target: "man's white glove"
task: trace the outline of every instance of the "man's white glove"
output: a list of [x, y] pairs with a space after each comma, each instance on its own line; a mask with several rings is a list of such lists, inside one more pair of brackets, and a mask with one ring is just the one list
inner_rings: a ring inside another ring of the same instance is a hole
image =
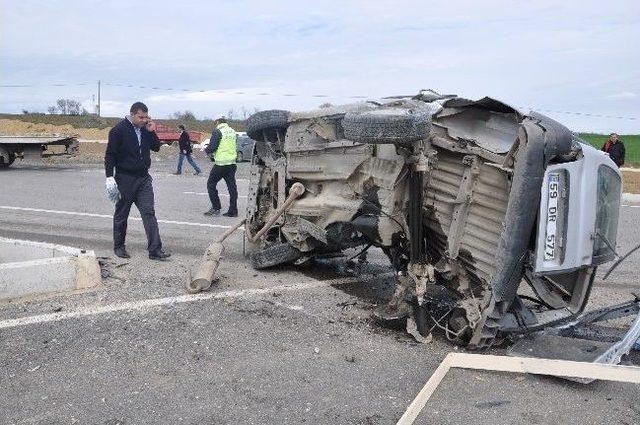
[[105, 192], [110, 201], [115, 203], [116, 202], [120, 199], [120, 192], [119, 192], [117, 184], [114, 178], [115, 177], [107, 177], [106, 180]]

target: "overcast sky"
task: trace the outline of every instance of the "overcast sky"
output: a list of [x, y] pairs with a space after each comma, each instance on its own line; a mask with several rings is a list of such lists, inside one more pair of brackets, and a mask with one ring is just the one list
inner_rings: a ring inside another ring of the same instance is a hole
[[[59, 98], [77, 99], [90, 110], [98, 79], [102, 81], [102, 115], [123, 117], [134, 100], [147, 102], [153, 117], [166, 117], [174, 111], [191, 110], [200, 118], [222, 115], [233, 109], [237, 117], [256, 108], [311, 109], [326, 101], [335, 104], [357, 101], [359, 96], [376, 97], [415, 93], [425, 87], [470, 98], [491, 96], [527, 110], [532, 108], [548, 114], [577, 131], [640, 133], [640, 1], [399, 1], [192, 1], [0, 0], [0, 112], [44, 111]], [[561, 112], [583, 113], [623, 118], [567, 114]]]

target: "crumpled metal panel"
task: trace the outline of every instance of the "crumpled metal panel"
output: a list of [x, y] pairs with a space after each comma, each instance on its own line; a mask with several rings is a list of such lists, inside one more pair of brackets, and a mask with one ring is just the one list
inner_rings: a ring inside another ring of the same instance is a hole
[[288, 163], [287, 166], [287, 178], [310, 181], [318, 180], [322, 181], [333, 180], [345, 180], [349, 178], [363, 162], [371, 157], [373, 149], [372, 145], [363, 145], [341, 146], [331, 147], [327, 144], [324, 144], [328, 147], [321, 151], [294, 152], [287, 154]]
[[438, 117], [434, 119], [434, 124], [445, 127], [449, 136], [457, 140], [463, 140], [470, 141], [491, 152], [500, 154], [507, 153], [516, 141], [519, 124], [519, 118], [516, 114], [496, 112], [474, 107], [464, 108], [453, 111], [445, 109]]
[[443, 101], [443, 106], [453, 108], [457, 108], [476, 107], [496, 112], [507, 113], [517, 113], [521, 119], [523, 115], [518, 109], [503, 102], [489, 97], [485, 97], [476, 101], [460, 97], [456, 97]]
[[[458, 260], [476, 283], [488, 284], [495, 271], [495, 251], [499, 241], [508, 202], [508, 182], [506, 174], [497, 168], [480, 163], [480, 172], [472, 190], [470, 206], [468, 216], [464, 223], [460, 245]], [[463, 164], [463, 156], [442, 150], [438, 152], [438, 159], [430, 175], [425, 192], [426, 224], [435, 236], [434, 245], [439, 253], [444, 256], [447, 252], [448, 240], [453, 212], [466, 165]]]
[[524, 116], [520, 111], [504, 103], [488, 97], [475, 101], [456, 97], [442, 102], [443, 107], [433, 119], [434, 126], [445, 127], [448, 135], [454, 139], [469, 141], [493, 153], [503, 154], [509, 151], [516, 140], [519, 126]]

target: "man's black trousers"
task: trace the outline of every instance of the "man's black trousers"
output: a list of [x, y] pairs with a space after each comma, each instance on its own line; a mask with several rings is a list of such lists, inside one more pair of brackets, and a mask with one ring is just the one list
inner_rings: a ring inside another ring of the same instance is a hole
[[207, 188], [212, 207], [214, 210], [221, 210], [221, 204], [216, 186], [221, 179], [225, 180], [228, 190], [230, 198], [229, 208], [228, 213], [238, 214], [237, 203], [237, 196], [238, 198], [235, 176], [237, 167], [235, 164], [219, 166], [214, 164], [207, 181]]
[[156, 252], [162, 248], [157, 221], [154, 208], [154, 196], [151, 176], [147, 174], [143, 176], [137, 176], [120, 173], [116, 173], [115, 178], [122, 198], [116, 203], [113, 224], [114, 249], [124, 248], [127, 229], [127, 221], [132, 204], [135, 204], [140, 212], [147, 238], [149, 252]]

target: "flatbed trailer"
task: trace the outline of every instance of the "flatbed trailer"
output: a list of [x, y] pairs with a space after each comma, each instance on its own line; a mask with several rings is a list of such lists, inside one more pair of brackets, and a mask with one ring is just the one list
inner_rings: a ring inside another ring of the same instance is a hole
[[[36, 135], [18, 136], [0, 135], [0, 168], [7, 168], [14, 162], [16, 158], [31, 159], [55, 156], [73, 156], [77, 154], [79, 147], [79, 143], [76, 135], [64, 134], [53, 134], [49, 135]], [[48, 149], [53, 146], [62, 146], [65, 148], [64, 152], [54, 153]]]

